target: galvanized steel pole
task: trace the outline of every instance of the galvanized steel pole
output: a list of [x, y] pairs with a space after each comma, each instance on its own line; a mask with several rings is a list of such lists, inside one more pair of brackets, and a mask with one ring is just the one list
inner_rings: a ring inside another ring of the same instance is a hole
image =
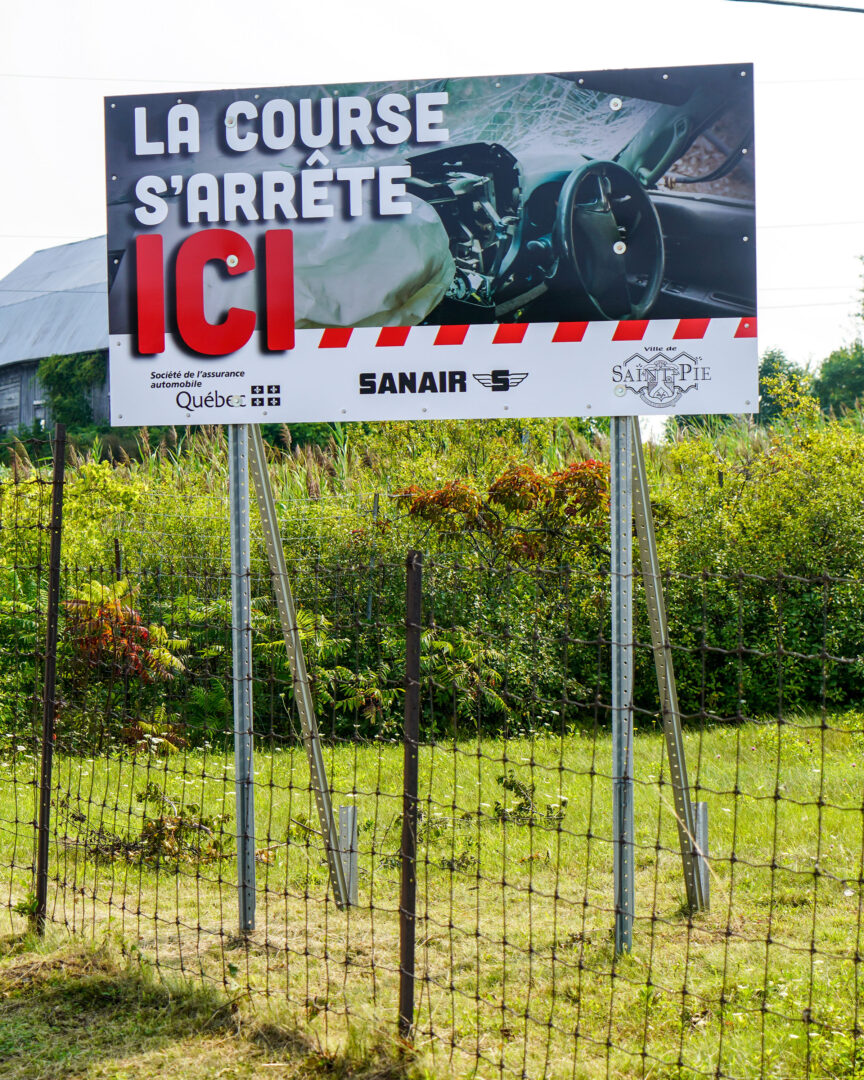
[[611, 551], [612, 655], [611, 660], [612, 712], [613, 842], [614, 864], [615, 952], [631, 951], [635, 902], [634, 887], [633, 752], [633, 641], [632, 506], [632, 430], [630, 417], [612, 417], [610, 430], [611, 468]]
[[248, 433], [246, 425], [228, 425], [232, 630], [235, 767], [239, 917], [240, 934], [244, 934], [255, 929], [255, 837], [253, 759], [253, 707], [252, 700], [250, 510], [248, 476]]

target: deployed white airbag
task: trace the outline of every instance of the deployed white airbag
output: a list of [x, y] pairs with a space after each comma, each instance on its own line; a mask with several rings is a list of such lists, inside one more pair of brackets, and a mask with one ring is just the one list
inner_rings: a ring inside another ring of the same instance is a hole
[[455, 266], [449, 250], [448, 236], [436, 212], [426, 202], [407, 196], [413, 205], [412, 212], [398, 219], [380, 220], [366, 216], [346, 220], [336, 218], [310, 225], [300, 224], [295, 231], [295, 319], [297, 327], [417, 325], [440, 303], [453, 279]]

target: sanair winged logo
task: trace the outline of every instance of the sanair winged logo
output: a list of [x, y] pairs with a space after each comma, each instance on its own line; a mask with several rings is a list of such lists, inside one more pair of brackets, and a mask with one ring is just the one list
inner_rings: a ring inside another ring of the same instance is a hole
[[620, 386], [635, 393], [647, 405], [657, 408], [669, 408], [675, 405], [683, 395], [699, 388], [699, 383], [711, 381], [710, 369], [703, 364], [701, 357], [694, 357], [684, 352], [671, 356], [659, 351], [648, 357], [636, 353], [622, 364], [614, 365], [612, 371], [617, 394], [623, 393], [616, 387]]
[[528, 373], [514, 373], [507, 369], [497, 369], [487, 373], [474, 373], [473, 378], [479, 382], [482, 386], [495, 392], [505, 392], [519, 385], [528, 377]]

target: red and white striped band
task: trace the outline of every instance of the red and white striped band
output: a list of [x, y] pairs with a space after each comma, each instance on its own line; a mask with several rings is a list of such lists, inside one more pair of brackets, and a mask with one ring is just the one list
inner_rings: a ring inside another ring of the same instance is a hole
[[[496, 328], [490, 344], [521, 344], [530, 325], [548, 327], [550, 343], [577, 343], [582, 341], [591, 323], [584, 321], [535, 324], [524, 323], [474, 324], [475, 327]], [[675, 341], [696, 341], [704, 338], [712, 321], [732, 325], [734, 320], [713, 320], [709, 318], [680, 319], [672, 336]], [[642, 341], [651, 326], [651, 320], [619, 321], [612, 337], [612, 341]], [[470, 324], [438, 326], [433, 344], [437, 346], [451, 346], [465, 344]], [[382, 327], [375, 343], [377, 347], [401, 347], [407, 345], [413, 327]], [[352, 328], [329, 328], [321, 330], [318, 348], [339, 349], [348, 347], [353, 333]], [[755, 316], [741, 318], [733, 335], [734, 338], [755, 338], [757, 334], [757, 321]]]

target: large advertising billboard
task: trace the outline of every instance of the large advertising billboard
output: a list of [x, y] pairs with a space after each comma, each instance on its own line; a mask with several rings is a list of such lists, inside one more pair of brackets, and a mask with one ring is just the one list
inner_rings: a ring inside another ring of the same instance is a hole
[[106, 99], [111, 420], [115, 425], [744, 412], [758, 408], [752, 66], [744, 64], [123, 96]]

